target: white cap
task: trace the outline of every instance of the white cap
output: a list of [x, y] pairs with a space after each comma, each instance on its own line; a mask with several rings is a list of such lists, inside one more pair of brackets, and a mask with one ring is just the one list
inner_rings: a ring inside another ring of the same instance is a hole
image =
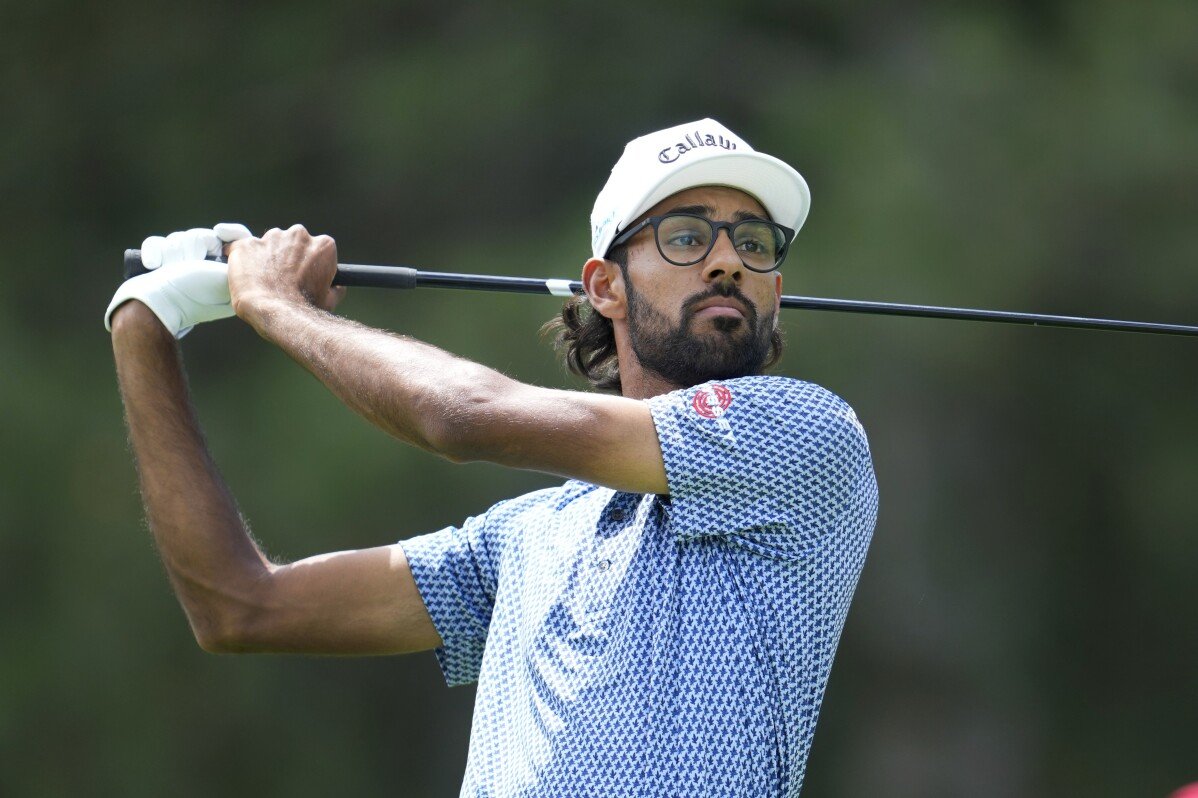
[[667, 197], [690, 188], [709, 185], [733, 187], [755, 197], [775, 222], [798, 231], [806, 219], [810, 205], [810, 192], [804, 179], [796, 170], [777, 158], [755, 151], [741, 138], [716, 121], [708, 118], [648, 134], [629, 142], [597, 199], [591, 215], [593, 256], [602, 258], [618, 234], [646, 211]]

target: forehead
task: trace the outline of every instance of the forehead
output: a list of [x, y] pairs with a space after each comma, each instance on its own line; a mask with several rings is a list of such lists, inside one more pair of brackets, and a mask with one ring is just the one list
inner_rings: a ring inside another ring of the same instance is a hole
[[770, 218], [761, 203], [754, 197], [740, 190], [723, 186], [702, 186], [684, 190], [668, 197], [649, 209], [641, 218], [664, 214], [675, 208], [686, 206], [702, 206], [710, 209], [712, 218], [718, 220], [731, 220], [739, 213], [759, 216], [766, 219]]

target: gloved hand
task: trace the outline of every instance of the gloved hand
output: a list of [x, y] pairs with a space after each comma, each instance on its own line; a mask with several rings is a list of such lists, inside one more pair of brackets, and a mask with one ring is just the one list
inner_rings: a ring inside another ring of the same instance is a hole
[[234, 312], [230, 303], [226, 264], [204, 259], [208, 256], [219, 256], [227, 243], [253, 236], [244, 225], [233, 223], [219, 223], [213, 229], [199, 228], [173, 233], [166, 237], [152, 236], [143, 241], [141, 250], [143, 263], [151, 272], [126, 280], [117, 290], [105, 314], [105, 327], [111, 332], [111, 317], [116, 308], [128, 300], [135, 299], [145, 303], [176, 338], [182, 338], [197, 323], [233, 316]]

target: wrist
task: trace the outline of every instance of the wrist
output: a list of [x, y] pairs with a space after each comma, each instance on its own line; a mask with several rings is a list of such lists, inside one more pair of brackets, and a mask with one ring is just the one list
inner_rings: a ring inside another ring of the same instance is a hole
[[272, 292], [259, 291], [240, 295], [233, 299], [233, 308], [236, 315], [256, 330], [261, 336], [269, 338], [268, 332], [272, 321], [284, 315], [294, 313], [311, 306], [299, 292], [293, 296]]
[[136, 299], [129, 299], [113, 310], [110, 319], [112, 337], [161, 333], [170, 336], [169, 331], [153, 310], [140, 300]]
[[177, 339], [151, 309], [139, 300], [129, 300], [114, 310], [111, 319], [112, 346], [119, 372], [124, 364], [170, 356], [178, 352]]

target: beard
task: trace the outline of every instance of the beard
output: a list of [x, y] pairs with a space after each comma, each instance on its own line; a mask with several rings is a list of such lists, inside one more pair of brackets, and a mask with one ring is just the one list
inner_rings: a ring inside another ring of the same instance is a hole
[[[653, 372], [671, 384], [688, 387], [710, 381], [760, 374], [770, 354], [775, 316], [773, 310], [760, 318], [755, 307], [734, 283], [716, 283], [708, 290], [688, 298], [682, 305], [679, 323], [674, 327], [667, 317], [637, 294], [630, 281], [626, 280], [631, 345], [642, 367]], [[743, 318], [718, 316], [711, 319], [713, 330], [699, 335], [689, 329], [696, 313], [695, 306], [712, 297], [728, 297], [740, 300], [748, 314]]]

